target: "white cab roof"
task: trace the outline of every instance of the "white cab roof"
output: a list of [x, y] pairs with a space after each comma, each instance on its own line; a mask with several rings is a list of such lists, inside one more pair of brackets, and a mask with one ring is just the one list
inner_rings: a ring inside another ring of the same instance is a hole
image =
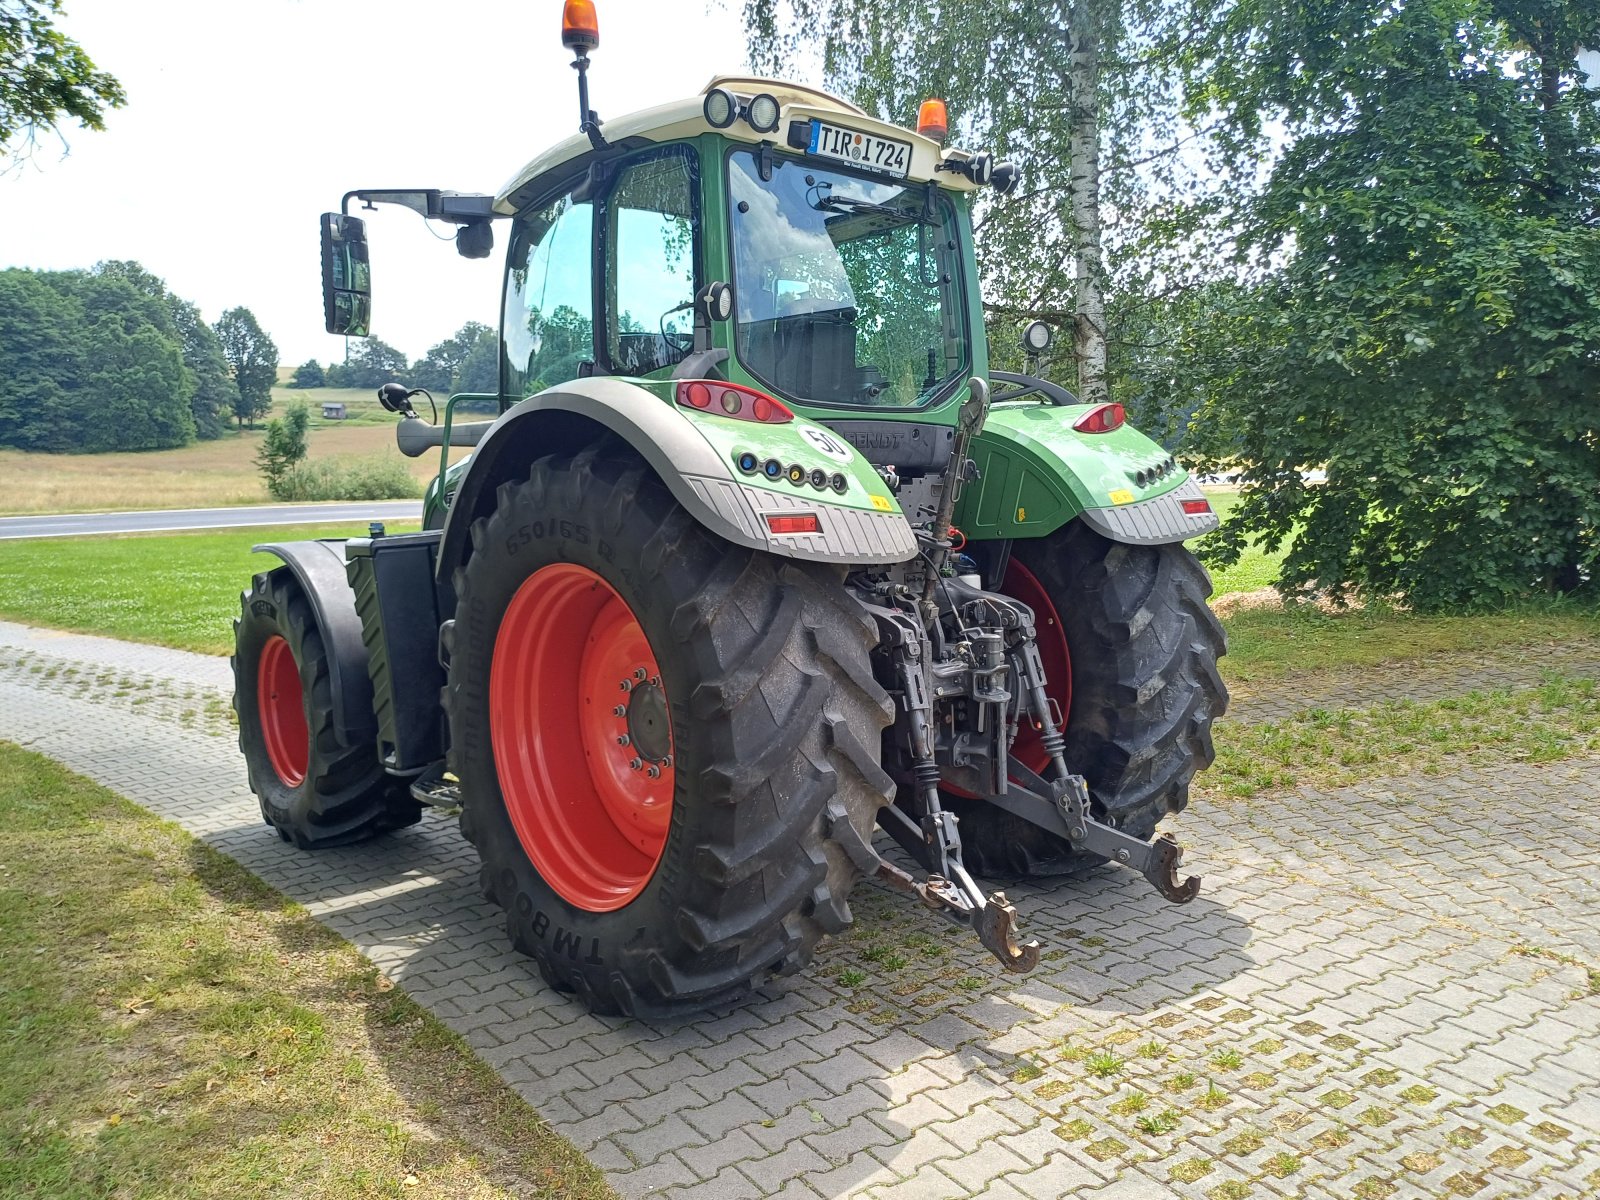
[[[935, 177], [936, 166], [946, 157], [966, 159], [966, 152], [943, 149], [939, 144], [908, 129], [877, 120], [846, 101], [819, 90], [791, 82], [748, 76], [721, 75], [713, 78], [698, 95], [602, 121], [601, 132], [613, 144], [633, 137], [658, 142], [681, 140], [705, 133], [720, 133], [729, 139], [757, 144], [768, 140], [781, 152], [789, 152], [784, 135], [791, 121], [808, 121], [814, 117], [834, 120], [858, 131], [912, 143], [912, 159], [906, 178], [921, 183]], [[704, 94], [719, 86], [744, 99], [765, 92], [778, 99], [781, 111], [777, 132], [758, 134], [744, 120], [737, 120], [721, 131], [708, 124], [703, 115]], [[529, 162], [497, 192], [496, 212], [511, 215], [533, 197], [528, 185], [592, 151], [587, 136], [576, 132]], [[972, 190], [977, 186], [955, 171], [938, 174], [939, 185], [956, 190]]]

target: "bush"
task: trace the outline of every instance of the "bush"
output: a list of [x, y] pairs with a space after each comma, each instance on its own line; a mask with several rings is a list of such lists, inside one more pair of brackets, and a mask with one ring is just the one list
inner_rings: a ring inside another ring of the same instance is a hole
[[266, 481], [269, 492], [277, 499], [285, 500], [293, 498], [283, 493], [283, 481], [286, 474], [305, 459], [308, 451], [309, 410], [303, 401], [295, 401], [288, 408], [283, 418], [275, 418], [267, 423], [263, 442], [255, 461]]
[[288, 501], [350, 501], [417, 498], [421, 493], [421, 485], [404, 463], [384, 455], [363, 457], [344, 456], [300, 462], [284, 472], [274, 493], [278, 499]]

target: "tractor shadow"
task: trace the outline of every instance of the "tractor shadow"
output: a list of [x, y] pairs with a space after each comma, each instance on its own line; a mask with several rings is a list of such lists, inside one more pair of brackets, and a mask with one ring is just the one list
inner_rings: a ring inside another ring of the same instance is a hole
[[[863, 884], [852, 897], [854, 927], [824, 942], [807, 972], [767, 984], [742, 1003], [669, 1022], [595, 1017], [571, 996], [553, 991], [505, 941], [500, 913], [479, 891], [476, 855], [451, 819], [428, 813], [420, 825], [362, 845], [304, 853], [255, 823], [219, 830], [206, 839], [365, 953], [407, 997], [432, 1012], [627, 1196], [697, 1182], [720, 1154], [760, 1185], [762, 1164], [799, 1138], [815, 1154], [808, 1180], [828, 1194], [843, 1195], [914, 1171], [921, 1164], [922, 1126], [949, 1118], [917, 1100], [917, 1089], [954, 1089], [972, 1101], [1030, 1098], [1015, 1076], [1021, 1050], [1045, 1035], [1108, 1033], [1252, 968], [1249, 927], [1204, 893], [1185, 907], [1167, 904], [1140, 876], [1107, 866], [1044, 882], [980, 881], [1004, 888], [1044, 951], [1039, 969], [1029, 976], [1007, 976], [970, 934], [878, 884]], [[394, 1084], [413, 1105], [438, 1105], [441, 1083], [423, 1065], [389, 1055], [384, 1060]], [[394, 999], [375, 988], [366, 1015], [374, 1047], [393, 1045]], [[281, 907], [281, 899], [262, 892], [261, 905]]]

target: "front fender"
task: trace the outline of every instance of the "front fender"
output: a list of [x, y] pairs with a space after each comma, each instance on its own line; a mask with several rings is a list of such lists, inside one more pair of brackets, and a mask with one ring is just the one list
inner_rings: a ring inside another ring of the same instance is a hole
[[1060, 406], [1022, 401], [994, 406], [972, 449], [981, 477], [962, 488], [955, 524], [972, 540], [1043, 537], [1078, 517], [1112, 541], [1139, 544], [1172, 543], [1213, 531], [1220, 524], [1208, 505], [1201, 511], [1202, 492], [1181, 466], [1171, 466], [1168, 451], [1128, 424], [1105, 434], [1079, 433], [1071, 425], [1092, 407], [1087, 405]]
[[[443, 579], [467, 556], [471, 523], [493, 509], [496, 488], [503, 482], [524, 479], [533, 460], [552, 453], [576, 453], [608, 432], [630, 444], [696, 521], [727, 541], [784, 557], [856, 565], [902, 562], [916, 554], [915, 540], [901, 511], [867, 461], [845, 442], [804, 417], [783, 425], [761, 424], [682, 408], [638, 383], [609, 378], [589, 378], [564, 383], [520, 402], [502, 415], [481, 441], [448, 501], [438, 567]], [[740, 450], [802, 468], [846, 475], [846, 493], [742, 474], [734, 464]], [[766, 518], [816, 512], [822, 529], [817, 534], [772, 534]]]

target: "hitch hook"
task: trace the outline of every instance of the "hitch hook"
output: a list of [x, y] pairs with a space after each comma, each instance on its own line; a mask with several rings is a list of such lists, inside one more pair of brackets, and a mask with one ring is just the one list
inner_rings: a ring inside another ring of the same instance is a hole
[[1150, 844], [1150, 853], [1142, 872], [1163, 897], [1175, 904], [1184, 904], [1194, 899], [1200, 888], [1200, 878], [1191, 874], [1179, 880], [1177, 869], [1183, 855], [1183, 849], [1170, 833], [1162, 832]]
[[1020, 974], [1031, 972], [1037, 967], [1040, 956], [1040, 944], [1035, 938], [1019, 945], [1016, 939], [1017, 911], [1001, 890], [990, 895], [982, 908], [974, 916], [973, 925], [982, 945], [991, 952], [1007, 971]]

